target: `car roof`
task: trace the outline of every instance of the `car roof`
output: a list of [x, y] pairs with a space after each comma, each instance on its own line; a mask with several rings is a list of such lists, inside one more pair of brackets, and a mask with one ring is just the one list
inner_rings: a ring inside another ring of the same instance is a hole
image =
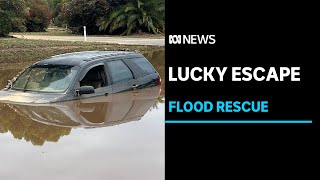
[[77, 52], [64, 54], [53, 56], [47, 59], [38, 62], [33, 65], [62, 65], [79, 66], [83, 65], [86, 63], [103, 59], [107, 61], [118, 57], [124, 57], [128, 58], [129, 57], [142, 56], [141, 54], [136, 52], [122, 51], [86, 51], [82, 52]]

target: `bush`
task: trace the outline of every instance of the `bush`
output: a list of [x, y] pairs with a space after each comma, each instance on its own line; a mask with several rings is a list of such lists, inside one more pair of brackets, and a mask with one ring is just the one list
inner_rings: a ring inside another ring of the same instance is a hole
[[26, 25], [27, 31], [32, 32], [40, 32], [45, 31], [46, 28], [50, 25], [51, 15], [48, 4], [43, 0], [27, 0], [26, 3], [28, 7], [28, 12]]
[[25, 24], [26, 18], [26, 12], [27, 8], [24, 0], [0, 0], [0, 10], [1, 10], [7, 14], [7, 16], [9, 16], [11, 23], [11, 31], [18, 32], [22, 32], [26, 30]]
[[0, 11], [0, 37], [4, 37], [8, 36], [11, 30], [11, 21], [9, 15], [5, 12], [1, 10]]
[[77, 33], [78, 34], [83, 33], [83, 26], [86, 26], [89, 34], [99, 34], [99, 29], [96, 24], [96, 20], [108, 13], [110, 7], [109, 2], [108, 0], [69, 0], [71, 1], [65, 3], [62, 8], [61, 12], [59, 16], [59, 20], [65, 21], [65, 23], [69, 26], [73, 33]]
[[109, 3], [111, 7], [115, 7], [126, 4], [126, 2], [127, 4], [129, 0], [109, 0]]
[[111, 33], [120, 33], [123, 35], [128, 35], [134, 32], [150, 32], [156, 34], [164, 31], [164, 10], [165, 12], [164, 4], [164, 0], [130, 0], [127, 4], [121, 5], [116, 8], [110, 13], [105, 17], [100, 19], [97, 24], [100, 28], [100, 30], [107, 30]]

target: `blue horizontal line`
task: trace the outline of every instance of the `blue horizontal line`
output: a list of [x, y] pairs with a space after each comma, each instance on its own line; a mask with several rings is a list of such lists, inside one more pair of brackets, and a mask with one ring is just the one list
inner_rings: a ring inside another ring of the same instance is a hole
[[312, 120], [166, 120], [165, 123], [170, 124], [311, 124], [312, 122]]

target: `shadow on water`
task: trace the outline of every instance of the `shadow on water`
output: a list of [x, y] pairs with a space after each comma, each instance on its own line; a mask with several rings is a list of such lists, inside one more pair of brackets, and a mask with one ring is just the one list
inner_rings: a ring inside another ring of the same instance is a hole
[[[162, 90], [159, 95], [159, 87], [143, 89], [136, 91], [130, 91], [112, 95], [101, 97], [58, 103], [47, 105], [36, 105], [4, 104], [0, 103], [0, 133], [5, 133], [10, 132], [17, 139], [23, 139], [28, 142], [30, 142], [34, 145], [41, 146], [46, 142], [58, 142], [61, 137], [69, 135], [72, 128], [94, 128], [111, 126], [133, 121], [138, 121], [150, 110], [157, 109], [158, 103], [163, 103], [165, 95], [165, 86], [164, 81], [165, 77], [164, 54], [164, 50], [148, 52], [144, 54], [158, 71], [162, 79]], [[8, 80], [15, 76], [22, 69], [14, 69], [14, 67], [9, 67], [4, 70], [0, 70], [0, 89], [4, 88], [7, 84]]]

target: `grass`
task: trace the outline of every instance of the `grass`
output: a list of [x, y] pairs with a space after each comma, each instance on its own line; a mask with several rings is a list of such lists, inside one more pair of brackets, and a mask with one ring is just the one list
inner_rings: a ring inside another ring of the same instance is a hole
[[67, 29], [59, 28], [49, 28], [51, 29], [48, 29], [44, 32], [14, 32], [10, 34], [13, 35], [41, 35], [46, 36], [44, 35], [49, 36], [71, 36], [75, 34], [73, 34], [69, 31], [65, 30]]
[[149, 51], [153, 51], [158, 50], [164, 48], [157, 47], [141, 46], [137, 46], [119, 45], [102, 43], [84, 42], [72, 42], [56, 41], [34, 40], [28, 40], [13, 38], [2, 38], [0, 41], [0, 68], [6, 68], [5, 64], [17, 64], [22, 66], [48, 57], [54, 55], [66, 53], [82, 51], [105, 50], [118, 50], [135, 51], [139, 51], [143, 53], [148, 53]]
[[[13, 35], [30, 35], [47, 36], [83, 36], [81, 35], [77, 35], [73, 34], [69, 31], [66, 30], [62, 28], [49, 28], [51, 29], [47, 29], [46, 32], [15, 32], [10, 34]], [[140, 38], [164, 38], [164, 34], [151, 34], [147, 33], [133, 34], [128, 36], [110, 35], [90, 35], [90, 32], [88, 32], [88, 36], [98, 37], [96, 36], [103, 37], [121, 37]]]

